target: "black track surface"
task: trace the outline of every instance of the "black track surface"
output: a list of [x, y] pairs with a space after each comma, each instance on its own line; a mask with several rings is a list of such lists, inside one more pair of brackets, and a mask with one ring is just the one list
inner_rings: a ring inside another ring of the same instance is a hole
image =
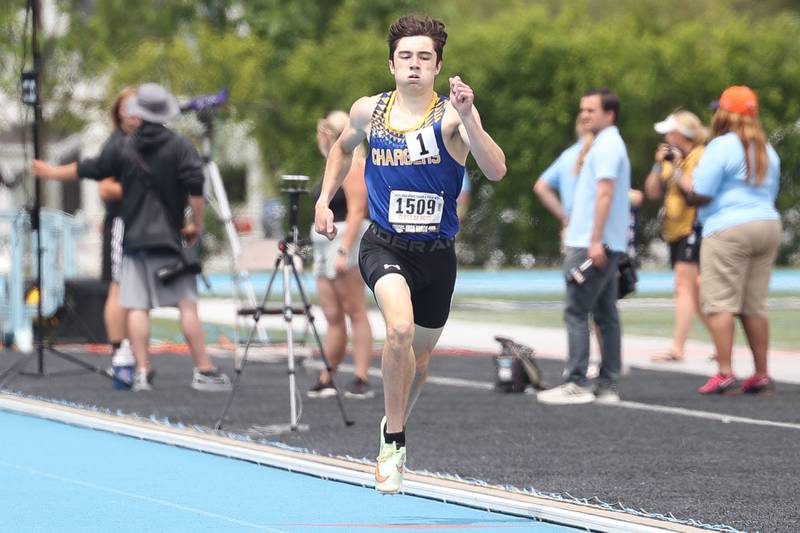
[[[407, 431], [409, 467], [556, 493], [567, 493], [580, 498], [597, 498], [656, 513], [672, 513], [679, 518], [693, 518], [709, 524], [726, 524], [742, 530], [794, 532], [800, 530], [798, 499], [800, 492], [800, 429], [762, 426], [602, 405], [551, 407], [539, 405], [531, 394], [504, 394], [472, 387], [428, 384], [416, 407]], [[154, 356], [153, 365], [158, 372], [152, 393], [112, 390], [111, 381], [90, 373], [42, 378], [19, 375], [7, 382], [4, 389], [34, 396], [98, 406], [126, 413], [166, 417], [175, 422], [212, 427], [224, 406], [226, 393], [201, 393], [190, 389], [191, 361], [186, 356]], [[634, 369], [621, 383], [621, 396], [628, 401], [800, 424], [800, 387], [779, 383], [777, 395], [769, 397], [702, 397], [693, 391], [705, 380], [697, 376]], [[266, 438], [325, 454], [373, 458], [377, 454], [378, 423], [383, 412], [381, 379], [373, 378], [374, 400], [345, 400], [345, 406], [356, 425], [345, 429], [334, 399], [303, 399], [303, 423], [310, 425], [310, 431], [277, 435]], [[229, 431], [260, 436], [252, 427], [289, 422], [288, 378], [285, 364], [248, 363], [242, 378], [241, 386], [224, 426]], [[490, 356], [436, 356], [431, 364], [430, 375], [492, 382], [495, 369]], [[547, 360], [539, 362], [548, 381], [557, 383], [561, 364]], [[298, 388], [304, 393], [317, 375], [311, 370], [298, 372]], [[11, 366], [20, 354], [0, 352], [0, 371]], [[46, 359], [48, 371], [75, 368], [54, 357]], [[109, 365], [109, 357], [82, 355], [82, 359], [100, 366]], [[222, 369], [232, 374], [230, 361], [218, 362]], [[343, 372], [340, 377], [343, 386], [352, 376]]]

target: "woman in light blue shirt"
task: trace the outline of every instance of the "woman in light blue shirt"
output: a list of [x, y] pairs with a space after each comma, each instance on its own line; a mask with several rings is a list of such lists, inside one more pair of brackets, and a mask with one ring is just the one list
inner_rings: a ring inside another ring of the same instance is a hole
[[781, 226], [779, 214], [775, 207], [780, 175], [780, 159], [769, 143], [758, 118], [758, 102], [755, 93], [747, 87], [734, 86], [724, 90], [712, 122], [712, 138], [692, 176], [681, 178], [680, 185], [692, 202], [702, 206], [697, 215], [703, 226], [703, 245], [700, 258], [701, 272], [700, 299], [716, 349], [719, 372], [697, 391], [706, 394], [739, 392], [740, 387], [732, 373], [731, 358], [734, 334], [734, 316], [740, 318], [754, 357], [755, 374], [741, 383], [741, 391], [752, 393], [767, 393], [774, 389], [767, 372], [768, 326], [766, 311], [766, 299], [772, 270], [780, 242]]

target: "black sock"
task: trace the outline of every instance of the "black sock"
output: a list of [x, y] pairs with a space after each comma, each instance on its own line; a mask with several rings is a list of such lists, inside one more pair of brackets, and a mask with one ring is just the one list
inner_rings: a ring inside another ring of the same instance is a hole
[[112, 351], [115, 351], [121, 347], [121, 341], [119, 342], [112, 342], [110, 343], [112, 347]]
[[405, 432], [404, 430], [400, 432], [396, 433], [388, 433], [384, 428], [384, 433], [385, 441], [388, 443], [395, 442], [398, 448], [406, 446], [405, 436]]

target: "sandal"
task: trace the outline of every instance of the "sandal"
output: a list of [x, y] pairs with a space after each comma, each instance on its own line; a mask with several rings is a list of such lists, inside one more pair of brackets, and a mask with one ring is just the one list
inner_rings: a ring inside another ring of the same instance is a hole
[[670, 349], [663, 352], [658, 353], [651, 357], [652, 362], [660, 363], [675, 362], [680, 362], [684, 360], [684, 356], [679, 356], [674, 350]]

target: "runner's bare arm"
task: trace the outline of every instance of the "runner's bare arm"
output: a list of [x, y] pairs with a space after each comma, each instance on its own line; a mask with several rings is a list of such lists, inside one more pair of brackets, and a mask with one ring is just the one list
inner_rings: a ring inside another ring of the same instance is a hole
[[333, 214], [329, 207], [329, 203], [332, 197], [341, 186], [352, 164], [353, 153], [356, 148], [366, 137], [371, 116], [375, 106], [377, 97], [362, 97], [353, 104], [350, 111], [350, 121], [336, 142], [332, 146], [328, 156], [319, 199], [315, 206], [315, 231], [327, 237], [332, 240], [336, 234], [336, 229], [333, 223]]
[[457, 129], [460, 140], [472, 154], [480, 169], [487, 178], [493, 181], [499, 181], [505, 176], [506, 172], [505, 156], [502, 150], [487, 132], [483, 129], [479, 114], [474, 104], [474, 94], [471, 88], [461, 80], [460, 76], [450, 77], [450, 104], [457, 113], [460, 123]]

